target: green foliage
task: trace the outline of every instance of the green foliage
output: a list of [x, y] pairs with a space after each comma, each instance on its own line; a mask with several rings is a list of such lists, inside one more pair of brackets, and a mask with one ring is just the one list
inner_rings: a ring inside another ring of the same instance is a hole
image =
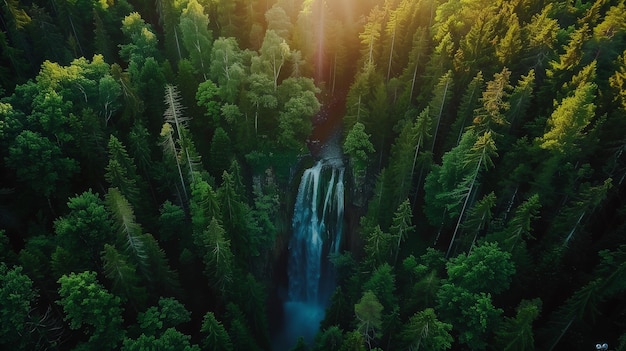
[[223, 128], [219, 127], [215, 131], [211, 144], [210, 153], [209, 155], [210, 165], [209, 169], [213, 175], [221, 175], [226, 170], [227, 170], [234, 158], [234, 152], [232, 142], [229, 136]]
[[136, 68], [141, 67], [147, 58], [157, 56], [157, 38], [150, 25], [146, 23], [138, 12], [133, 12], [124, 18], [121, 29], [124, 34], [130, 41], [130, 43], [121, 45], [119, 55], [127, 62], [132, 63]]
[[159, 240], [167, 242], [176, 240], [180, 240], [181, 234], [189, 234], [189, 225], [186, 220], [184, 211], [181, 207], [174, 204], [169, 201], [163, 203], [160, 209], [159, 224]]
[[226, 232], [214, 217], [203, 232], [194, 234], [194, 242], [201, 254], [202, 259], [205, 265], [205, 271], [210, 280], [212, 286], [224, 293], [228, 290], [229, 286], [233, 279], [234, 268], [233, 255], [230, 247], [231, 242], [226, 236]]
[[619, 68], [615, 72], [609, 79], [610, 86], [616, 90], [617, 94], [616, 99], [620, 101], [623, 109], [626, 109], [626, 49], [618, 59], [619, 64]]
[[375, 295], [386, 311], [390, 311], [397, 307], [398, 302], [395, 293], [396, 284], [395, 283], [395, 276], [390, 265], [385, 263], [375, 269], [368, 280], [363, 285], [363, 290], [371, 292]]
[[106, 168], [105, 178], [112, 187], [119, 189], [122, 194], [134, 204], [137, 205], [139, 197], [139, 191], [138, 184], [139, 179], [134, 161], [129, 156], [125, 147], [115, 136], [111, 135], [108, 144], [109, 162]]
[[121, 350], [126, 351], [160, 350], [167, 351], [201, 351], [199, 346], [190, 344], [191, 337], [180, 332], [173, 328], [168, 328], [160, 335], [158, 337], [154, 336], [149, 336], [142, 334], [137, 340], [125, 338]]
[[411, 205], [408, 199], [406, 199], [399, 205], [395, 212], [390, 229], [390, 233], [393, 237], [397, 238], [397, 246], [395, 250], [395, 255], [394, 262], [397, 261], [397, 257], [400, 250], [400, 244], [414, 233], [415, 227], [412, 223], [412, 210]]
[[533, 322], [539, 315], [541, 311], [541, 301], [537, 299], [528, 301], [524, 299], [516, 309], [516, 315], [514, 318], [506, 317], [500, 329], [496, 333], [496, 343], [502, 350], [511, 351], [515, 351], [534, 350], [535, 348], [532, 326]]
[[135, 220], [134, 212], [132, 207], [128, 201], [120, 192], [117, 188], [110, 188], [106, 197], [107, 205], [117, 227], [118, 237], [118, 242], [139, 267], [139, 268], [146, 275], [149, 269], [147, 261], [148, 257], [145, 246], [144, 238], [141, 227]]
[[106, 276], [112, 283], [111, 291], [125, 301], [128, 300], [139, 306], [143, 306], [147, 293], [145, 288], [139, 285], [140, 279], [137, 274], [135, 266], [130, 263], [128, 258], [121, 253], [112, 245], [106, 244], [102, 253], [102, 257], [104, 272]]
[[260, 350], [260, 348], [255, 344], [247, 322], [242, 312], [237, 305], [230, 303], [226, 307], [227, 310], [226, 315], [227, 324], [229, 325], [228, 329], [228, 333], [231, 337], [233, 344], [233, 350]]
[[14, 169], [19, 180], [25, 183], [27, 187], [33, 191], [46, 197], [50, 197], [55, 191], [58, 188], [69, 183], [72, 175], [78, 171], [78, 163], [73, 159], [64, 156], [58, 145], [54, 143], [48, 138], [39, 133], [28, 130], [24, 130], [17, 136], [13, 145], [9, 147], [8, 154], [5, 161], [8, 166]]
[[36, 321], [30, 316], [35, 306], [38, 293], [33, 287], [33, 281], [26, 275], [22, 273], [22, 267], [18, 266], [9, 269], [3, 261], [0, 266], [0, 346], [18, 350], [26, 350], [33, 346], [35, 335], [30, 336], [36, 331]]
[[[111, 243], [114, 232], [112, 228], [112, 222], [107, 211], [103, 200], [90, 190], [77, 196], [70, 198], [67, 204], [70, 211], [67, 215], [58, 218], [54, 223], [57, 246], [57, 250], [53, 255], [53, 264], [52, 268], [58, 276], [65, 274], [91, 269], [96, 269], [99, 265], [100, 254], [106, 244]], [[62, 256], [64, 251], [66, 255], [64, 259]]]
[[195, 181], [191, 185], [191, 198], [189, 206], [190, 208], [191, 221], [194, 234], [200, 233], [205, 230], [213, 218], [221, 218], [220, 204], [218, 202], [217, 195], [210, 184], [198, 176]]
[[426, 178], [425, 186], [425, 199], [426, 203], [425, 212], [432, 225], [439, 225], [449, 217], [454, 217], [462, 211], [464, 201], [469, 198], [471, 188], [476, 179], [479, 169], [486, 165], [482, 162], [489, 160], [494, 146], [488, 135], [482, 137], [481, 142], [473, 131], [469, 130], [464, 133], [459, 145], [443, 155], [441, 166], [436, 165], [432, 167], [431, 171]]
[[137, 317], [138, 322], [141, 329], [142, 335], [154, 336], [166, 334], [167, 330], [175, 327], [183, 323], [190, 321], [191, 315], [179, 301], [173, 298], [165, 298], [161, 297], [158, 302], [158, 306], [149, 307], [145, 312], [140, 312]]
[[215, 80], [218, 84], [220, 97], [225, 101], [233, 105], [236, 102], [240, 92], [240, 87], [244, 82], [248, 67], [243, 62], [244, 56], [235, 38], [231, 37], [226, 38], [220, 37], [214, 41], [211, 53], [210, 73], [211, 79]]
[[447, 142], [450, 146], [459, 144], [465, 128], [469, 122], [473, 121], [474, 112], [479, 106], [482, 91], [483, 91], [484, 80], [482, 72], [478, 72], [472, 79], [465, 90], [460, 103], [457, 113], [457, 117], [452, 126], [452, 130], [455, 131], [455, 134], [451, 134], [450, 138], [453, 138], [453, 142]]
[[354, 310], [357, 320], [357, 328], [363, 339], [370, 347], [373, 340], [379, 338], [381, 334], [383, 305], [381, 305], [376, 296], [372, 291], [366, 291], [358, 303], [354, 305]]
[[549, 128], [545, 134], [538, 140], [542, 148], [566, 155], [570, 155], [578, 150], [583, 131], [591, 121], [595, 114], [595, 105], [593, 102], [595, 95], [596, 85], [591, 83], [586, 83], [574, 92], [574, 96], [565, 97], [551, 115], [547, 124]]
[[124, 336], [124, 332], [122, 328], [122, 314], [123, 310], [120, 305], [120, 299], [107, 291], [96, 279], [96, 272], [72, 273], [61, 277], [58, 281], [60, 286], [58, 291], [60, 298], [57, 302], [63, 309], [65, 313], [64, 320], [69, 321], [69, 327], [73, 330], [81, 329], [89, 337], [87, 346], [92, 349], [103, 350], [116, 348]]
[[265, 75], [273, 81], [273, 90], [276, 91], [279, 84], [279, 79], [282, 68], [291, 55], [291, 50], [288, 44], [276, 31], [270, 29], [265, 32], [265, 36], [261, 47], [259, 50], [259, 56], [253, 58], [251, 68], [251, 73], [260, 73]]
[[203, 319], [202, 326], [200, 331], [206, 336], [203, 341], [203, 346], [205, 349], [219, 351], [229, 351], [233, 350], [233, 346], [226, 330], [220, 321], [218, 321], [212, 312], [207, 312]]
[[299, 150], [303, 149], [303, 141], [311, 134], [312, 128], [311, 118], [320, 110], [320, 104], [315, 94], [320, 92], [311, 79], [302, 77], [296, 78], [292, 77], [284, 80], [281, 84], [277, 91], [281, 109], [278, 118], [278, 125], [280, 132], [278, 136], [278, 145], [288, 149]]
[[209, 63], [207, 59], [211, 51], [212, 33], [208, 28], [209, 18], [204, 12], [203, 6], [196, 0], [190, 0], [180, 16], [180, 30], [183, 44], [190, 56], [191, 61], [198, 74], [202, 76], [206, 81], [209, 71]]
[[382, 229], [377, 225], [368, 233], [365, 239], [366, 241], [364, 249], [366, 256], [366, 261], [370, 267], [375, 267], [389, 261], [390, 259], [389, 254], [394, 246], [394, 239], [391, 234], [382, 231]]
[[219, 91], [217, 85], [210, 80], [206, 80], [198, 85], [198, 90], [196, 94], [196, 98], [198, 106], [204, 107], [206, 110], [205, 115], [213, 125], [220, 125], [220, 104], [217, 100]]
[[497, 132], [505, 125], [509, 123], [505, 118], [505, 113], [510, 109], [509, 96], [509, 91], [512, 87], [509, 83], [511, 73], [506, 67], [499, 73], [494, 74], [493, 80], [488, 82], [486, 89], [483, 93], [481, 100], [482, 106], [475, 110], [473, 125], [474, 130], [479, 134], [493, 130]]
[[361, 122], [356, 122], [352, 128], [348, 133], [345, 139], [343, 146], [344, 152], [349, 156], [353, 171], [356, 176], [363, 176], [367, 165], [368, 155], [374, 152], [374, 147], [370, 141], [370, 135], [365, 132], [365, 127]]
[[447, 350], [451, 348], [453, 339], [449, 332], [451, 331], [453, 325], [439, 321], [433, 309], [428, 308], [423, 311], [415, 313], [404, 327], [401, 337], [409, 349], [414, 349], [418, 350], [422, 348], [426, 350]]
[[466, 289], [471, 292], [482, 292], [494, 294], [498, 294], [503, 292], [508, 288], [511, 281], [511, 277], [515, 271], [514, 263], [510, 261], [511, 256], [507, 251], [502, 251], [496, 243], [484, 243], [474, 248], [469, 255], [460, 255], [449, 260], [447, 264], [447, 270], [450, 282]]
[[338, 326], [334, 325], [322, 331], [316, 335], [315, 344], [313, 350], [318, 351], [338, 351], [342, 345], [344, 337], [343, 332]]
[[463, 288], [451, 283], [445, 283], [441, 287], [437, 295], [437, 310], [444, 322], [452, 324], [455, 330], [458, 331], [458, 341], [473, 350], [483, 350], [487, 348], [490, 335], [498, 324], [502, 310], [494, 307], [490, 295], [483, 292], [479, 293], [473, 293]]
[[[612, 348], [625, 348], [616, 335], [624, 309], [614, 304], [624, 292], [623, 210], [620, 199], [626, 175], [623, 111], [626, 106], [626, 8], [623, 1], [541, 1], [409, 0], [327, 1], [253, 0], [97, 1], [83, 0], [38, 2], [8, 0], [0, 4], [0, 241], [2, 312], [0, 348], [30, 350], [67, 348], [79, 350], [123, 349], [199, 350], [190, 337], [207, 349], [250, 350], [270, 349], [267, 302], [276, 267], [287, 247], [290, 208], [299, 167], [307, 164], [305, 139], [336, 142], [326, 134], [343, 123], [343, 148], [353, 172], [346, 179], [345, 254], [333, 256], [337, 288], [313, 350], [486, 349], [573, 349], [596, 343], [600, 327]], [[362, 326], [353, 313], [375, 303], [362, 292], [371, 291], [381, 309], [374, 329]], [[48, 307], [62, 276], [61, 308]], [[205, 321], [188, 323], [189, 311]], [[198, 265], [205, 275], [198, 280]]]

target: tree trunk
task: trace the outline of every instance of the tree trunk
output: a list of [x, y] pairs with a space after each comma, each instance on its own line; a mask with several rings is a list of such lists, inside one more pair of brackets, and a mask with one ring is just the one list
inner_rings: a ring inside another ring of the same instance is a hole
[[434, 152], [437, 136], [438, 131], [443, 110], [445, 103], [448, 88], [449, 84], [449, 80], [450, 79], [446, 80], [446, 85], [444, 89], [444, 93], [443, 95], [437, 120], [437, 123], [435, 131], [433, 135], [433, 141], [431, 149], [431, 152], [435, 153]]
[[412, 101], [414, 89], [415, 84], [417, 75], [418, 66], [418, 62], [416, 61], [414, 70], [413, 75], [411, 87], [409, 100]]
[[394, 25], [394, 31], [392, 37], [391, 47], [389, 57], [387, 75], [387, 82], [389, 81], [391, 68], [392, 62], [393, 50], [394, 52], [395, 37], [396, 29]]
[[445, 257], [448, 259], [453, 245], [461, 223], [472, 192], [476, 180], [482, 163], [482, 157], [478, 163], [477, 167], [465, 200], [460, 214], [452, 237]]

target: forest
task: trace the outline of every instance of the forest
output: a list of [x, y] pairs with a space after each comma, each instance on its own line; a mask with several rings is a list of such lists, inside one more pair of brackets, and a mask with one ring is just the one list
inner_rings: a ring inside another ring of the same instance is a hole
[[[610, 350], [626, 351], [626, 4], [625, 0], [7, 0], [0, 2], [0, 346], [1, 350], [275, 350], [279, 351], [452, 350], [590, 350], [606, 342]], [[338, 251], [328, 256], [334, 279], [317, 335], [280, 348], [275, 341], [281, 325], [281, 295], [287, 281], [294, 206], [301, 178], [332, 142], [340, 149], [345, 171], [343, 234]]]

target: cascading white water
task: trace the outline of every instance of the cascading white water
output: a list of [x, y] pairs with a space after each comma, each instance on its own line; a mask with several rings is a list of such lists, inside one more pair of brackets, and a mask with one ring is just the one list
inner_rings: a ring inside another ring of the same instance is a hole
[[289, 266], [288, 270], [289, 280], [288, 296], [290, 301], [314, 303], [321, 303], [320, 298], [324, 298], [324, 294], [320, 295], [320, 285], [322, 278], [330, 278], [324, 268], [323, 260], [327, 260], [327, 255], [338, 251], [341, 239], [343, 220], [344, 199], [343, 180], [344, 169], [340, 164], [332, 163], [323, 160], [317, 162], [313, 167], [306, 170], [303, 174], [297, 195], [292, 223], [293, 234], [289, 246]]
[[329, 254], [338, 252], [340, 248], [343, 226], [344, 198], [344, 168], [340, 158], [332, 158], [319, 161], [303, 173], [295, 204], [292, 222], [293, 233], [289, 244], [288, 271], [288, 297], [284, 307], [287, 345], [302, 335], [310, 343], [317, 331], [330, 295], [334, 286], [334, 279], [328, 258]]

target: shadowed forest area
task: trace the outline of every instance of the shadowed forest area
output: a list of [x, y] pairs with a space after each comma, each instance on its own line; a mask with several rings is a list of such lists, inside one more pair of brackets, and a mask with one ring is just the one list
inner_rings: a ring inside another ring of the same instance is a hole
[[286, 286], [289, 244], [296, 193], [304, 169], [331, 152], [323, 147], [332, 142], [342, 146], [345, 169], [343, 240], [330, 258], [336, 285], [314, 341], [298, 340], [290, 350], [593, 350], [598, 343], [608, 343], [611, 350], [626, 351], [626, 5], [624, 0], [86, 0], [4, 0], [0, 6], [0, 348], [10, 350], [272, 350], [279, 317], [281, 287]]

